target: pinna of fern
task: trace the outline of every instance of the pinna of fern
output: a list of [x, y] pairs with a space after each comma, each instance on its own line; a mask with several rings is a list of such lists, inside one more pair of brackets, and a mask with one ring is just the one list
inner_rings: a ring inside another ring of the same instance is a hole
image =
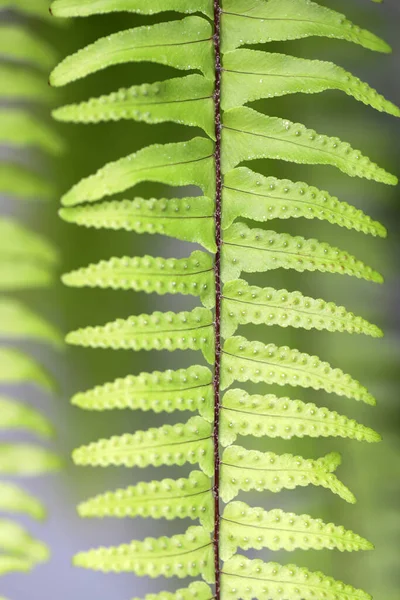
[[[54, 384], [50, 376], [31, 354], [16, 348], [19, 343], [25, 341], [50, 345], [54, 350], [59, 349], [62, 343], [61, 335], [53, 325], [30, 309], [18, 296], [36, 290], [39, 298], [54, 280], [58, 257], [56, 250], [50, 242], [28, 228], [16, 219], [3, 214], [0, 219], [0, 333], [2, 344], [0, 351], [0, 431], [7, 434], [8, 441], [3, 438], [0, 444], [0, 509], [2, 513], [27, 516], [40, 520], [46, 516], [42, 502], [12, 480], [16, 478], [37, 476], [58, 471], [60, 464], [59, 458], [47, 448], [32, 442], [13, 442], [10, 434], [21, 432], [41, 438], [46, 442], [53, 437], [53, 426], [43, 414], [17, 399], [21, 389], [25, 394], [32, 384], [45, 394], [54, 393]], [[28, 211], [33, 202], [50, 200], [56, 194], [47, 176], [31, 170], [28, 152], [35, 156], [35, 162], [44, 153], [50, 157], [60, 152], [61, 142], [53, 127], [46, 126], [34, 115], [40, 110], [47, 110], [52, 101], [53, 95], [47, 84], [46, 72], [55, 62], [54, 51], [30, 29], [28, 17], [47, 19], [44, 1], [33, 6], [31, 2], [2, 0], [0, 4], [0, 144], [3, 150], [3, 157], [0, 163], [0, 193], [8, 212], [19, 211], [19, 206], [25, 204]], [[48, 558], [48, 548], [43, 542], [35, 539], [17, 522], [3, 516], [0, 520], [0, 574], [29, 571]]]
[[[235, 500], [240, 491], [277, 491], [310, 485], [323, 487], [351, 503], [356, 498], [335, 474], [342, 458], [335, 452], [317, 459], [248, 450], [235, 443], [238, 436], [295, 438], [337, 436], [376, 443], [381, 437], [375, 431], [333, 411], [287, 397], [252, 395], [232, 384], [251, 382], [321, 390], [374, 405], [375, 399], [363, 385], [338, 368], [298, 350], [249, 340], [236, 333], [242, 324], [275, 325], [382, 336], [381, 329], [338, 305], [294, 291], [249, 286], [241, 274], [268, 271], [278, 268], [344, 274], [380, 283], [381, 275], [347, 252], [320, 241], [247, 226], [240, 218], [267, 224], [274, 219], [301, 218], [326, 220], [332, 224], [383, 238], [386, 229], [361, 211], [306, 183], [262, 176], [241, 165], [244, 161], [266, 158], [302, 164], [330, 165], [349, 175], [394, 185], [398, 180], [347, 143], [316, 132], [284, 118], [270, 117], [246, 106], [251, 101], [297, 93], [317, 93], [332, 89], [340, 90], [379, 111], [400, 116], [399, 109], [353, 75], [330, 63], [249, 49], [242, 46], [314, 36], [342, 39], [385, 54], [391, 49], [375, 35], [350, 23], [344, 16], [307, 0], [90, 0], [55, 0], [50, 10], [55, 17], [79, 17], [123, 11], [152, 16], [170, 10], [190, 16], [123, 31], [97, 41], [62, 61], [51, 74], [51, 84], [60, 87], [113, 65], [131, 62], [153, 62], [191, 73], [158, 83], [138, 85], [53, 111], [56, 119], [67, 122], [93, 123], [126, 119], [154, 124], [169, 121], [202, 129], [206, 135], [185, 142], [152, 145], [111, 163], [76, 184], [62, 199], [61, 217], [67, 221], [88, 227], [164, 235], [203, 246], [186, 258], [117, 257], [73, 271], [63, 277], [67, 285], [198, 296], [203, 306], [190, 311], [145, 314], [71, 332], [66, 339], [72, 344], [96, 348], [200, 351], [211, 368], [198, 364], [187, 369], [131, 375], [75, 395], [72, 402], [83, 409], [100, 411], [118, 409], [198, 413], [187, 421], [94, 442], [73, 452], [76, 465], [140, 467], [189, 464], [199, 466], [185, 479], [145, 482], [86, 500], [78, 508], [83, 517], [118, 517], [189, 518], [199, 522], [180, 535], [134, 541], [118, 547], [92, 549], [75, 556], [77, 566], [104, 571], [130, 571], [137, 575], [204, 578], [175, 593], [149, 595], [148, 600], [283, 598], [287, 599], [323, 597], [329, 600], [367, 600], [369, 594], [306, 568], [248, 559], [238, 550], [334, 548], [349, 551], [370, 549], [372, 544], [355, 533], [310, 516], [256, 508]], [[203, 195], [195, 198], [142, 199], [129, 192], [140, 182], [156, 182], [175, 187], [193, 185], [201, 188]], [[127, 192], [123, 201], [112, 197]]]

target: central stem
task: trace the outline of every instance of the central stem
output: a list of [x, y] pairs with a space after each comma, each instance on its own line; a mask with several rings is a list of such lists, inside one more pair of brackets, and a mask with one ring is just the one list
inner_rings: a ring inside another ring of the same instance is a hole
[[215, 116], [215, 135], [216, 139], [215, 154], [216, 195], [215, 214], [216, 239], [215, 274], [215, 355], [213, 384], [214, 388], [214, 429], [213, 433], [214, 445], [214, 486], [213, 490], [214, 496], [214, 536], [213, 540], [215, 563], [215, 600], [220, 600], [220, 576], [221, 572], [220, 563], [220, 496], [219, 492], [220, 482], [220, 459], [219, 436], [220, 412], [220, 379], [222, 346], [221, 345], [221, 307], [222, 297], [221, 274], [221, 259], [222, 237], [221, 223], [222, 209], [222, 184], [221, 161], [221, 78], [222, 74], [220, 41], [221, 27], [221, 13], [220, 0], [214, 0], [214, 34], [215, 64], [215, 89], [214, 94]]

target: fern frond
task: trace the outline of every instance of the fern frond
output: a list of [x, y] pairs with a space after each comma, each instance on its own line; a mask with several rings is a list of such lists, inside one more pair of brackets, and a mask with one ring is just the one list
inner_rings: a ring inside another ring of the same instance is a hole
[[210, 17], [212, 16], [213, 12], [212, 0], [195, 0], [189, 7], [186, 0], [154, 0], [151, 4], [146, 0], [86, 0], [83, 5], [75, 0], [55, 0], [51, 6], [51, 11], [53, 15], [61, 17], [80, 17], [126, 11], [140, 14], [151, 15], [167, 11], [173, 11], [183, 13], [188, 13], [201, 12]]
[[243, 223], [237, 222], [224, 232], [223, 241], [223, 251], [222, 278], [224, 282], [238, 279], [242, 271], [247, 272], [262, 272], [279, 268], [294, 269], [300, 272], [308, 270], [344, 274], [353, 276], [378, 283], [384, 282], [382, 276], [371, 268], [347, 253], [325, 243], [321, 243], [314, 239], [308, 239], [298, 236], [294, 237], [287, 234], [279, 234], [273, 231], [268, 231], [249, 227]]
[[51, 377], [38, 363], [25, 353], [9, 348], [0, 347], [0, 384], [30, 383], [49, 392], [54, 391], [55, 384]]
[[194, 520], [199, 519], [204, 528], [208, 531], [213, 530], [214, 516], [214, 510], [212, 492], [210, 485], [210, 479], [204, 473], [197, 471], [192, 471], [187, 479], [182, 478], [177, 480], [166, 479], [149, 483], [140, 483], [136, 486], [118, 490], [116, 492], [99, 495], [82, 503], [78, 507], [78, 513], [83, 517], [150, 517], [156, 519], [164, 518], [168, 520], [188, 518]]
[[298, 328], [338, 331], [353, 333], [361, 333], [375, 337], [382, 337], [383, 333], [377, 326], [331, 302], [304, 296], [299, 292], [289, 292], [285, 290], [277, 290], [273, 288], [260, 288], [256, 286], [250, 286], [246, 281], [239, 279], [225, 284], [223, 290], [222, 315], [222, 336], [227, 339], [234, 334], [239, 326], [250, 323], [256, 324], [287, 326]]
[[335, 166], [344, 173], [354, 177], [360, 177], [395, 186], [398, 182], [397, 177], [387, 172], [348, 144], [338, 139], [319, 134], [303, 125], [279, 118], [267, 116], [247, 107], [242, 107], [226, 111], [224, 115], [222, 140], [223, 138], [222, 165], [223, 172], [226, 173], [244, 161], [262, 158], [277, 159], [302, 164], [314, 164]]
[[277, 509], [266, 511], [261, 508], [253, 508], [242, 502], [233, 502], [226, 506], [222, 517], [221, 536], [221, 554], [223, 560], [228, 560], [237, 552], [238, 548], [245, 550], [254, 549], [260, 550], [266, 548], [275, 551], [282, 549], [292, 551], [299, 548], [303, 550], [313, 549], [320, 550], [325, 548], [346, 551], [372, 550], [373, 546], [369, 541], [341, 526], [336, 526], [331, 523], [327, 524], [320, 519], [314, 519], [307, 515], [298, 515]]
[[17, 261], [19, 260], [47, 265], [54, 266], [58, 261], [58, 252], [52, 243], [39, 234], [28, 229], [17, 221], [9, 218], [0, 218], [0, 244], [1, 260], [11, 258]]
[[271, 600], [276, 600], [284, 595], [294, 598], [298, 597], [307, 600], [311, 600], [319, 595], [327, 600], [371, 600], [371, 596], [363, 591], [326, 576], [320, 572], [312, 572], [304, 567], [300, 568], [294, 565], [287, 565], [283, 566], [277, 563], [265, 563], [260, 560], [250, 560], [243, 556], [237, 555], [225, 562], [222, 578], [222, 593], [227, 598], [247, 600], [267, 594]]
[[22, 303], [8, 298], [0, 298], [0, 329], [1, 335], [10, 338], [26, 338], [49, 343], [57, 347], [61, 346], [62, 340], [61, 333], [52, 325], [35, 313]]
[[59, 471], [62, 463], [59, 457], [49, 450], [33, 444], [6, 444], [2, 443], [0, 446], [0, 474], [5, 475], [28, 476], [36, 476]]
[[63, 148], [62, 143], [58, 135], [50, 128], [36, 118], [19, 109], [7, 110], [2, 109], [0, 112], [0, 142], [7, 144], [26, 147], [34, 147], [52, 154], [59, 154]]
[[263, 491], [267, 490], [276, 493], [284, 489], [293, 489], [299, 486], [306, 486], [311, 485], [324, 487], [348, 502], [352, 503], [356, 501], [349, 489], [332, 473], [341, 462], [340, 454], [332, 453], [318, 460], [307, 459], [289, 454], [279, 455], [270, 452], [264, 453], [257, 451], [249, 451], [239, 446], [231, 446], [225, 449], [222, 455], [221, 482], [221, 497], [226, 504], [238, 495], [240, 491]]
[[160, 428], [153, 428], [146, 431], [139, 431], [134, 434], [126, 434], [122, 436], [116, 436], [108, 440], [102, 440], [82, 447], [74, 451], [73, 458], [76, 464], [96, 466], [121, 465], [128, 467], [136, 466], [141, 468], [151, 465], [155, 466], [168, 465], [198, 464], [204, 473], [211, 476], [213, 470], [212, 453], [211, 424], [201, 417], [192, 417], [186, 424], [166, 425]]
[[31, 171], [20, 165], [9, 163], [0, 163], [0, 189], [2, 194], [18, 198], [20, 200], [42, 199], [47, 201], [53, 197], [54, 191], [52, 184], [43, 177]]
[[190, 527], [184, 534], [172, 536], [171, 538], [163, 537], [158, 539], [148, 538], [141, 542], [133, 542], [114, 548], [101, 548], [78, 554], [74, 557], [74, 564], [78, 566], [104, 572], [122, 572], [126, 571], [133, 572], [139, 575], [146, 575], [153, 578], [163, 576], [168, 578], [175, 576], [179, 578], [193, 577], [201, 574], [208, 583], [213, 583], [214, 579], [213, 564], [213, 549], [209, 534], [203, 527]]
[[10, 483], [1, 481], [0, 484], [0, 510], [4, 512], [25, 514], [37, 520], [43, 520], [46, 514], [45, 510], [42, 504], [38, 499], [31, 495], [19, 486]]
[[37, 73], [28, 71], [25, 69], [19, 69], [14, 65], [0, 65], [1, 97], [12, 100], [26, 100], [31, 102], [48, 103], [51, 97], [48, 86], [41, 76]]
[[255, 221], [264, 222], [274, 219], [303, 218], [325, 220], [332, 224], [380, 237], [386, 237], [386, 230], [383, 225], [371, 218], [352, 206], [333, 197], [327, 192], [301, 182], [294, 183], [288, 180], [280, 180], [273, 177], [265, 177], [244, 167], [239, 167], [227, 173], [224, 179], [222, 225], [225, 230], [239, 217], [251, 219]]
[[67, 221], [88, 227], [105, 228], [116, 230], [121, 229], [138, 233], [160, 234], [190, 242], [199, 243], [211, 252], [215, 252], [215, 228], [213, 216], [214, 203], [210, 198], [204, 197], [151, 200], [140, 199], [99, 203], [92, 206], [81, 206], [61, 209], [60, 216]]
[[49, 44], [29, 30], [19, 25], [10, 23], [6, 25], [0, 25], [0, 57], [9, 60], [26, 63], [46, 71], [52, 68], [56, 61], [56, 55], [54, 50]]
[[273, 344], [264, 344], [260, 342], [250, 342], [240, 335], [227, 339], [223, 347], [221, 381], [221, 388], [226, 389], [235, 381], [243, 382], [247, 381], [273, 383], [280, 385], [287, 385], [324, 390], [329, 393], [333, 393], [374, 405], [375, 400], [365, 387], [338, 368], [333, 368], [326, 362], [321, 361], [318, 357], [309, 355], [287, 347], [278, 347]]
[[166, 350], [170, 351], [190, 349], [195, 350], [201, 350], [207, 361], [212, 364], [214, 354], [213, 323], [213, 316], [210, 310], [203, 308], [196, 308], [192, 311], [177, 313], [170, 312], [166, 313], [156, 312], [150, 315], [142, 315], [124, 320], [120, 319], [103, 327], [91, 327], [75, 331], [68, 334], [67, 343], [88, 347], [141, 350]]
[[339, 13], [308, 0], [252, 0], [251, 5], [245, 0], [223, 0], [222, 24], [224, 31], [222, 50], [225, 53], [243, 45], [292, 40], [314, 36], [341, 39], [358, 44], [365, 48], [376, 51], [386, 53], [391, 51], [388, 44], [373, 34], [356, 26]]
[[129, 376], [124, 379], [118, 379], [114, 382], [100, 386], [86, 392], [76, 394], [72, 399], [73, 404], [83, 409], [100, 411], [116, 409], [127, 409], [159, 412], [190, 411], [199, 411], [202, 417], [211, 422], [213, 417], [212, 374], [210, 370], [203, 366], [194, 366], [176, 371], [145, 373], [136, 376]]
[[0, 519], [0, 548], [3, 553], [8, 553], [12, 555], [21, 555], [22, 557], [27, 559], [33, 564], [46, 561], [49, 555], [47, 548], [44, 544], [34, 539], [28, 534], [26, 530], [16, 523], [10, 520]]
[[48, 419], [30, 406], [19, 403], [12, 399], [0, 396], [0, 429], [23, 429], [44, 437], [51, 437], [53, 434], [53, 427]]
[[9, 573], [19, 572], [26, 573], [32, 570], [32, 563], [28, 559], [19, 557], [0, 554], [0, 576], [6, 575]]
[[245, 436], [265, 437], [288, 439], [305, 436], [314, 437], [320, 437], [337, 436], [369, 442], [377, 442], [381, 439], [380, 435], [373, 430], [353, 420], [324, 408], [320, 408], [313, 404], [287, 398], [279, 398], [270, 394], [266, 396], [256, 395], [250, 395], [245, 391], [237, 389], [231, 389], [223, 395], [220, 429], [221, 445], [225, 447], [235, 442], [238, 435]]
[[206, 196], [212, 198], [215, 194], [215, 182], [211, 180], [209, 176], [214, 160], [214, 149], [212, 141], [199, 137], [187, 142], [171, 144], [149, 146], [129, 156], [107, 165], [101, 169], [97, 173], [82, 180], [63, 196], [62, 200], [63, 206], [71, 206], [85, 202], [92, 202], [113, 194], [124, 191], [142, 182], [148, 181], [162, 183], [174, 186], [197, 185], [201, 188]]

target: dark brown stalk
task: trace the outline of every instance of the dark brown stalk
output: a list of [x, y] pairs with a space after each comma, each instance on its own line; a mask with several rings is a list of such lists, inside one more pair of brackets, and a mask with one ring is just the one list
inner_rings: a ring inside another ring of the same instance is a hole
[[221, 253], [222, 241], [221, 228], [222, 194], [221, 153], [221, 80], [222, 72], [220, 43], [221, 39], [221, 13], [220, 0], [214, 0], [214, 37], [215, 59], [215, 89], [214, 93], [215, 115], [215, 134], [216, 138], [215, 155], [216, 194], [215, 217], [216, 235], [215, 280], [216, 299], [215, 304], [215, 356], [213, 385], [214, 389], [214, 429], [213, 433], [214, 445], [214, 506], [215, 512], [213, 545], [214, 543], [215, 571], [215, 599], [220, 600], [221, 583], [220, 579], [221, 571], [219, 545], [220, 547], [220, 497], [219, 493], [220, 481], [220, 459], [219, 436], [220, 410], [220, 382], [221, 360], [221, 302], [222, 298], [221, 275]]

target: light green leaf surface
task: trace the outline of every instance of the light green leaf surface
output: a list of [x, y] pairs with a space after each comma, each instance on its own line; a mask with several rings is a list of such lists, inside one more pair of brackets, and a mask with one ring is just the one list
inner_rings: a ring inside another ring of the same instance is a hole
[[30, 560], [26, 558], [19, 557], [0, 554], [0, 576], [7, 575], [7, 574], [16, 572], [25, 573], [31, 571], [34, 566]]
[[49, 557], [49, 552], [47, 546], [41, 542], [32, 538], [25, 529], [15, 522], [4, 519], [0, 519], [0, 548], [3, 553], [20, 556], [29, 560], [34, 564], [47, 561]]
[[55, 246], [41, 235], [32, 231], [14, 219], [2, 218], [0, 221], [0, 247], [1, 263], [4, 259], [11, 258], [18, 260], [25, 259], [36, 261], [39, 263], [45, 263], [54, 264], [58, 258], [58, 252]]
[[213, 450], [211, 436], [211, 424], [201, 417], [193, 417], [185, 424], [168, 425], [121, 436], [115, 436], [108, 440], [101, 440], [74, 450], [73, 457], [75, 464], [87, 466], [112, 466], [139, 467], [169, 465], [198, 464], [207, 475], [211, 476], [213, 472]]
[[0, 97], [13, 100], [26, 100], [31, 102], [48, 103], [51, 99], [52, 95], [45, 78], [37, 73], [27, 69], [18, 68], [14, 65], [0, 64]]
[[61, 17], [81, 17], [98, 14], [106, 14], [114, 12], [130, 12], [148, 15], [157, 14], [166, 11], [173, 11], [183, 13], [188, 13], [201, 12], [210, 17], [213, 15], [213, 7], [212, 0], [198, 0], [192, 1], [189, 7], [187, 0], [152, 0], [151, 4], [148, 0], [87, 0], [83, 3], [76, 0], [55, 0], [51, 6], [51, 10], [54, 16]]
[[144, 84], [126, 89], [122, 89], [109, 95], [92, 99], [86, 102], [61, 107], [53, 111], [53, 117], [59, 121], [79, 123], [95, 123], [111, 121], [130, 120], [155, 124], [169, 121], [190, 126], [201, 127], [213, 140], [215, 136], [213, 92], [213, 81], [204, 77], [196, 74], [152, 84]]
[[353, 177], [357, 176], [391, 185], [396, 185], [398, 181], [396, 177], [388, 173], [352, 147], [338, 138], [334, 138], [319, 134], [303, 125], [279, 118], [266, 116], [250, 108], [242, 107], [225, 112], [223, 122], [222, 147], [222, 169], [225, 174], [244, 161], [263, 158], [277, 159], [302, 164], [315, 164], [335, 166], [344, 173]]
[[[202, 17], [192, 16], [178, 21], [174, 21], [124, 30], [100, 39], [64, 59], [53, 71], [50, 76], [50, 83], [54, 86], [62, 86], [114, 65], [133, 62], [153, 62], [183, 70], [193, 69], [201, 71], [207, 78], [212, 78], [214, 70], [213, 57], [212, 31], [210, 23]], [[190, 63], [187, 62], [190, 55]]]
[[308, 0], [251, 0], [223, 0], [223, 14], [222, 18], [223, 40], [222, 51], [227, 52], [245, 44], [254, 44], [275, 41], [284, 41], [316, 36], [346, 40], [360, 45], [371, 50], [388, 53], [392, 50], [386, 43], [375, 35], [356, 26], [339, 13]]
[[303, 218], [325, 220], [333, 224], [376, 236], [386, 237], [386, 230], [379, 222], [374, 221], [360, 210], [332, 196], [327, 192], [301, 182], [294, 183], [288, 180], [280, 180], [273, 177], [265, 177], [244, 167], [238, 167], [224, 176], [223, 203], [223, 211], [222, 220], [224, 229], [228, 228], [237, 217], [244, 217], [261, 222], [266, 222], [273, 219]]
[[33, 444], [0, 444], [0, 475], [31, 476], [36, 476], [56, 472], [60, 470], [61, 466], [61, 461], [58, 456], [46, 449]]
[[132, 572], [140, 576], [148, 575], [152, 578], [163, 576], [169, 578], [175, 576], [179, 578], [193, 577], [201, 574], [208, 583], [212, 583], [214, 579], [213, 549], [209, 535], [202, 527], [190, 527], [184, 534], [176, 535], [170, 538], [164, 537], [158, 539], [148, 538], [142, 542], [136, 541], [114, 548], [100, 548], [77, 554], [74, 558], [74, 564], [80, 567], [105, 572]]
[[11, 339], [16, 339], [25, 338], [47, 343], [58, 347], [62, 345], [62, 338], [61, 334], [56, 328], [43, 318], [32, 311], [25, 305], [17, 300], [4, 297], [0, 299], [0, 337], [5, 337]]
[[365, 387], [339, 369], [333, 368], [326, 362], [321, 361], [318, 357], [309, 355], [287, 347], [278, 347], [273, 344], [266, 344], [259, 342], [250, 342], [243, 337], [232, 337], [224, 343], [222, 361], [221, 388], [226, 389], [235, 381], [244, 382], [249, 381], [256, 382], [275, 383], [279, 385], [286, 385], [308, 387], [318, 390], [322, 389], [328, 392], [362, 401], [371, 405], [375, 405], [375, 400]]
[[33, 3], [32, 0], [0, 0], [0, 10], [14, 10], [23, 14], [27, 16], [31, 16], [38, 17], [44, 19], [49, 19], [48, 4], [48, 0], [36, 0]]
[[37, 520], [43, 520], [46, 515], [45, 509], [40, 501], [20, 487], [12, 483], [1, 481], [0, 484], [0, 510], [3, 512], [25, 514]]
[[279, 268], [288, 269], [293, 269], [300, 272], [309, 271], [316, 271], [348, 275], [379, 283], [383, 282], [382, 276], [358, 259], [344, 251], [313, 239], [308, 239], [298, 236], [294, 237], [288, 234], [283, 234], [249, 227], [243, 223], [237, 222], [224, 232], [222, 256], [222, 278], [224, 282], [238, 279], [242, 272], [263, 272]]
[[43, 437], [51, 437], [53, 434], [53, 428], [49, 420], [35, 409], [27, 405], [18, 402], [13, 399], [0, 396], [0, 429], [3, 430], [25, 430]]
[[53, 185], [45, 177], [31, 171], [20, 165], [4, 162], [0, 162], [0, 191], [3, 195], [16, 197], [19, 200], [49, 200], [54, 196], [55, 192]]
[[177, 480], [167, 479], [147, 483], [143, 482], [133, 486], [97, 496], [82, 503], [78, 506], [78, 512], [81, 517], [114, 517], [118, 518], [131, 517], [138, 517], [173, 520], [178, 518], [183, 519], [188, 518], [194, 520], [198, 519], [208, 532], [213, 529], [214, 521], [214, 506], [210, 478], [200, 471], [192, 471], [187, 479], [181, 478]]
[[48, 153], [57, 155], [62, 151], [63, 147], [61, 139], [55, 131], [50, 127], [25, 111], [18, 109], [3, 109], [0, 110], [0, 143], [23, 148], [34, 147]]
[[241, 389], [236, 389], [227, 391], [223, 397], [220, 427], [220, 444], [225, 447], [235, 442], [238, 436], [246, 436], [280, 438], [288, 440], [294, 437], [340, 437], [354, 439], [359, 441], [376, 442], [381, 440], [380, 435], [373, 430], [345, 416], [310, 403], [305, 403], [299, 400], [292, 400], [286, 397], [280, 398], [271, 394], [265, 396], [259, 395], [250, 395]]
[[86, 202], [92, 202], [113, 194], [124, 191], [144, 181], [158, 182], [174, 186], [197, 185], [202, 189], [205, 195], [211, 198], [215, 197], [215, 182], [212, 175], [214, 167], [214, 144], [209, 140], [199, 137], [187, 142], [162, 145], [152, 145], [124, 158], [108, 164], [91, 176], [87, 177], [71, 188], [62, 199], [63, 205], [70, 206]]
[[9, 258], [0, 260], [0, 291], [4, 292], [22, 290], [42, 288], [50, 286], [54, 280], [54, 270], [48, 265], [42, 264], [26, 259], [18, 259], [14, 256]]
[[31, 384], [51, 393], [54, 389], [54, 384], [53, 380], [47, 372], [34, 360], [28, 355], [19, 351], [9, 348], [0, 347], [0, 383], [7, 385], [13, 385], [17, 384], [22, 385]]
[[337, 526], [331, 523], [326, 524], [320, 519], [314, 519], [306, 515], [298, 515], [277, 509], [266, 511], [261, 508], [253, 508], [242, 502], [232, 502], [224, 508], [221, 526], [221, 554], [224, 561], [228, 560], [236, 553], [239, 548], [245, 550], [253, 549], [260, 550], [267, 548], [273, 551], [281, 550], [292, 551], [299, 549], [306, 550], [310, 549], [321, 550], [326, 548], [331, 550], [350, 551], [369, 550], [373, 549], [373, 545], [362, 537], [341, 526]]
[[271, 452], [264, 453], [253, 450], [249, 451], [239, 446], [230, 446], [223, 452], [221, 474], [221, 496], [224, 502], [228, 503], [242, 491], [268, 491], [276, 493], [284, 489], [293, 489], [299, 486], [315, 485], [324, 487], [348, 502], [355, 503], [355, 498], [348, 488], [341, 483], [333, 473], [341, 462], [340, 454], [332, 453], [318, 460], [307, 459], [289, 454], [278, 455]]
[[100, 411], [118, 409], [125, 409], [172, 413], [176, 411], [199, 411], [202, 417], [211, 422], [213, 418], [213, 404], [212, 373], [207, 367], [197, 365], [175, 371], [169, 370], [164, 372], [142, 373], [137, 376], [129, 376], [75, 395], [72, 399], [72, 404], [86, 410]]
[[194, 243], [199, 243], [211, 252], [215, 253], [214, 201], [208, 197], [197, 197], [151, 200], [140, 199], [105, 202], [92, 205], [61, 209], [60, 214], [64, 220], [87, 227], [102, 228], [117, 230], [133, 231], [137, 233], [159, 234]]
[[281, 96], [296, 93], [318, 93], [327, 90], [340, 90], [359, 101], [371, 106], [381, 112], [386, 112], [395, 116], [400, 116], [400, 109], [352, 74], [330, 62], [304, 59], [283, 54], [271, 53], [243, 49], [225, 54], [224, 59], [222, 106], [224, 110], [239, 107], [250, 101]]
[[20, 62], [28, 63], [41, 69], [46, 72], [53, 67], [56, 62], [56, 54], [51, 45], [46, 42], [40, 37], [34, 34], [28, 29], [16, 24], [7, 23], [0, 26], [0, 57]]
[[274, 562], [264, 563], [260, 559], [252, 560], [238, 554], [225, 563], [222, 579], [222, 594], [229, 599], [236, 599], [249, 600], [267, 593], [270, 600], [278, 600], [284, 594], [288, 597], [297, 597], [307, 600], [312, 600], [317, 597], [322, 597], [326, 600], [371, 600], [371, 596], [363, 591], [329, 577], [320, 572], [312, 572], [303, 567], [298, 567], [291, 564], [284, 566]]
[[239, 279], [225, 284], [223, 289], [222, 312], [222, 334], [224, 338], [228, 338], [235, 333], [239, 325], [252, 324], [278, 325], [282, 327], [290, 327], [344, 332], [353, 333], [361, 333], [375, 337], [382, 337], [383, 333], [379, 328], [362, 318], [331, 302], [304, 296], [299, 292], [289, 292], [283, 289], [279, 290], [272, 288], [260, 288], [256, 286], [250, 286], [246, 281]]

